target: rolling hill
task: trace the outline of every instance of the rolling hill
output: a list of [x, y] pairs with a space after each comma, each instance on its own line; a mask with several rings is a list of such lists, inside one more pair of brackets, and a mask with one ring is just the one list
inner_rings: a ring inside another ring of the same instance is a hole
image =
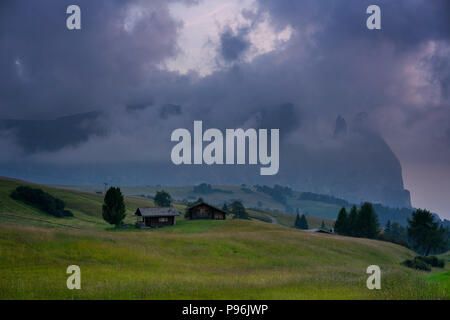
[[[255, 186], [213, 186], [210, 190], [202, 191], [197, 191], [195, 186], [176, 187], [146, 186], [135, 187], [121, 186], [121, 190], [125, 195], [144, 198], [151, 198], [155, 195], [157, 191], [162, 190], [168, 191], [174, 200], [181, 203], [186, 203], [190, 201], [194, 201], [201, 197], [207, 202], [220, 207], [226, 202], [229, 203], [235, 200], [239, 200], [248, 208], [254, 208], [260, 210], [274, 212], [282, 212], [295, 213], [296, 209], [309, 216], [325, 219], [335, 219], [342, 205], [338, 203], [327, 203], [322, 201], [300, 200], [301, 192], [292, 191], [292, 194], [283, 199], [279, 199], [275, 198], [269, 194], [258, 190]], [[70, 186], [58, 185], [54, 187], [93, 193], [97, 192], [102, 193], [104, 187], [100, 186]]]
[[[235, 200], [241, 201], [247, 208], [251, 208], [255, 211], [263, 211], [272, 215], [285, 214], [295, 214], [297, 211], [308, 216], [311, 220], [320, 219], [319, 226], [322, 220], [335, 220], [340, 209], [344, 206], [349, 210], [353, 204], [345, 200], [331, 196], [297, 191], [281, 186], [270, 187], [266, 186], [250, 186], [246, 185], [236, 186], [213, 186], [205, 184], [194, 186], [175, 187], [165, 186], [121, 186], [121, 190], [125, 195], [149, 199], [153, 198], [157, 191], [162, 190], [169, 192], [174, 200], [183, 204], [194, 201], [200, 197], [207, 202], [220, 207], [225, 203], [230, 203]], [[377, 213], [380, 225], [385, 226], [388, 221], [396, 222], [405, 227], [414, 209], [410, 208], [391, 208], [378, 204], [374, 204], [374, 208]], [[82, 186], [57, 185], [53, 187], [101, 194], [105, 186]], [[292, 220], [292, 225], [295, 217], [284, 216], [281, 220], [285, 222]], [[441, 220], [443, 224], [449, 223], [445, 220]], [[436, 218], [440, 220], [438, 215], [434, 214]]]
[[[0, 222], [23, 223], [27, 225], [50, 227], [83, 228], [112, 228], [101, 218], [101, 208], [103, 201], [103, 195], [93, 192], [80, 191], [63, 189], [34, 184], [28, 182], [7, 178], [0, 178]], [[22, 185], [26, 185], [35, 186], [40, 188], [65, 202], [68, 209], [74, 213], [74, 217], [67, 220], [62, 220], [42, 212], [34, 208], [13, 200], [9, 196], [14, 189]], [[271, 218], [275, 218], [275, 224], [291, 227], [294, 225], [295, 215], [276, 212], [266, 212], [262, 210], [254, 209], [247, 210], [251, 218], [257, 220], [270, 223], [274, 223]], [[125, 197], [127, 213], [127, 217], [125, 223], [133, 224], [135, 220], [133, 215], [138, 207], [155, 206], [153, 200], [137, 196], [130, 195]], [[319, 228], [324, 221], [327, 228], [332, 228], [335, 220], [324, 219], [308, 216], [307, 220], [310, 228]], [[174, 202], [174, 206], [182, 213], [185, 211], [186, 204]], [[183, 220], [183, 213], [176, 219]], [[128, 189], [125, 187], [124, 195]]]
[[[9, 194], [15, 187], [28, 183], [7, 179], [0, 179], [0, 299], [232, 299], [449, 299], [450, 295], [442, 280], [430, 279], [428, 274], [403, 267], [400, 262], [415, 255], [412, 251], [394, 244], [372, 240], [311, 233], [271, 223], [236, 220], [215, 221], [211, 220], [187, 221], [180, 218], [175, 226], [151, 230], [113, 229], [101, 219], [102, 195], [40, 186], [53, 195], [64, 200], [74, 214], [74, 218], [55, 218], [10, 198]], [[376, 263], [382, 270], [382, 289], [373, 291], [366, 288], [366, 267]], [[80, 266], [82, 274], [82, 290], [68, 290], [66, 286], [66, 267], [74, 264]], [[127, 222], [133, 222], [131, 215], [137, 206], [153, 205], [151, 200], [126, 197]], [[282, 222], [283, 215], [275, 217]], [[184, 207], [176, 204], [181, 211]]]
[[[0, 178], [0, 223], [13, 223], [30, 225], [42, 227], [49, 227], [77, 229], [86, 228], [107, 228], [111, 227], [101, 218], [101, 208], [103, 201], [103, 196], [84, 192], [62, 190], [34, 184], [13, 179]], [[22, 185], [28, 185], [40, 188], [65, 202], [66, 208], [70, 210], [74, 213], [74, 217], [65, 219], [57, 218], [43, 212], [33, 207], [14, 200], [10, 196], [11, 192], [17, 187]], [[131, 216], [139, 206], [149, 206], [153, 205], [153, 201], [130, 197], [126, 197], [127, 218], [125, 222], [131, 223], [134, 221]]]

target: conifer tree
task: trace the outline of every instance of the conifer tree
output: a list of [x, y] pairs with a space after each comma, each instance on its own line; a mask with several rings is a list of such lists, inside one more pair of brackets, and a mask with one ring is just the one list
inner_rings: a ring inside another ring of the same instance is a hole
[[299, 224], [299, 228], [305, 230], [309, 229], [308, 224], [306, 218], [304, 214], [302, 214], [301, 218], [300, 216]]
[[[296, 228], [300, 228], [300, 218], [299, 213], [297, 212], [295, 221], [294, 226]], [[298, 211], [298, 209], [296, 210]]]
[[441, 249], [445, 247], [446, 242], [444, 237], [445, 229], [435, 220], [433, 215], [427, 210], [417, 209], [412, 215], [412, 219], [408, 219], [408, 224], [407, 233], [413, 244], [414, 249], [426, 256], [432, 251]]
[[349, 220], [346, 209], [345, 207], [342, 207], [338, 214], [337, 220], [336, 221], [334, 225], [335, 232], [342, 235], [347, 235], [348, 233], [348, 228]]
[[346, 234], [350, 236], [358, 236], [357, 226], [358, 214], [358, 210], [356, 206], [357, 205], [353, 205], [350, 211], [350, 213], [348, 217], [347, 227], [346, 230]]
[[384, 229], [384, 233], [386, 237], [391, 237], [392, 233], [391, 222], [392, 221], [388, 220]]
[[104, 199], [104, 203], [102, 207], [102, 215], [104, 220], [111, 224], [118, 226], [121, 224], [126, 215], [125, 211], [125, 207], [124, 198], [121, 192], [120, 188], [110, 187], [106, 193]]
[[366, 201], [361, 207], [358, 216], [356, 225], [357, 227], [356, 233], [357, 231], [358, 236], [373, 239], [377, 237], [379, 233], [379, 227], [378, 218], [376, 213], [373, 208], [372, 204]]

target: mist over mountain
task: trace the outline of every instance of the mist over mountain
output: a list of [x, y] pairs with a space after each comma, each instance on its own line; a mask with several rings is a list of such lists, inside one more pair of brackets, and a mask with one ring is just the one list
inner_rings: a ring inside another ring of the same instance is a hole
[[16, 142], [22, 147], [24, 152], [29, 153], [33, 153], [45, 151], [55, 151], [66, 146], [74, 146], [87, 141], [90, 135], [95, 134], [101, 134], [102, 132], [99, 127], [95, 125], [93, 120], [97, 119], [100, 114], [99, 112], [91, 112], [62, 117], [52, 120], [26, 120], [0, 119], [0, 132], [4, 134], [12, 134]]
[[[149, 138], [162, 147], [154, 148], [161, 157], [152, 159], [136, 149], [133, 154], [125, 155], [118, 148], [116, 157], [120, 158], [120, 163], [114, 163], [114, 154], [105, 154], [104, 158], [86, 162], [76, 159], [72, 161], [63, 161], [57, 154], [76, 149], [99, 137], [104, 138], [115, 133], [108, 126], [111, 122], [103, 120], [108, 116], [97, 111], [49, 120], [0, 120], [0, 135], [12, 134], [24, 155], [22, 162], [12, 161], [1, 166], [0, 175], [11, 176], [23, 179], [48, 183], [71, 184], [100, 184], [104, 182], [121, 185], [190, 185], [206, 182], [218, 185], [259, 184], [281, 184], [299, 190], [332, 195], [357, 203], [364, 201], [369, 201], [395, 207], [411, 207], [409, 192], [403, 186], [401, 166], [397, 158], [381, 136], [364, 126], [364, 115], [356, 115], [353, 126], [349, 126], [344, 118], [339, 115], [334, 130], [330, 124], [329, 136], [319, 136], [302, 131], [300, 123], [292, 123], [300, 127], [297, 133], [286, 136], [281, 129], [280, 156], [280, 172], [274, 176], [259, 176], [257, 167], [248, 165], [244, 166], [204, 165], [174, 166], [170, 160], [170, 148], [173, 144], [164, 132]], [[180, 114], [181, 107], [170, 105], [155, 109], [161, 120], [167, 119], [171, 113]], [[141, 112], [146, 108], [127, 108], [121, 119], [128, 115], [134, 117], [136, 112]], [[280, 107], [279, 117], [284, 117], [292, 106], [285, 104]], [[90, 157], [86, 152], [80, 152], [79, 158]], [[134, 138], [146, 140], [145, 135]], [[52, 153], [57, 164], [51, 162]], [[140, 155], [143, 161], [137, 161]], [[159, 154], [165, 149], [166, 154]]]
[[366, 201], [384, 204], [393, 207], [411, 207], [409, 191], [404, 189], [401, 164], [394, 153], [382, 137], [374, 131], [363, 127], [362, 123], [356, 123], [347, 130], [347, 125], [344, 118], [338, 117], [334, 131], [334, 139], [330, 139], [318, 141], [316, 147], [304, 146], [298, 146], [296, 159], [287, 159], [292, 162], [288, 167], [288, 174], [292, 180], [291, 184], [296, 189], [337, 196], [355, 203]]

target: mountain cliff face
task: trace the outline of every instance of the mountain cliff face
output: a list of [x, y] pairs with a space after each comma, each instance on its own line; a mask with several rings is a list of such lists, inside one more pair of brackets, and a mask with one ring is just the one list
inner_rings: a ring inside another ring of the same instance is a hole
[[[410, 207], [410, 193], [403, 187], [402, 170], [399, 161], [382, 137], [365, 127], [361, 115], [349, 126], [344, 118], [338, 117], [334, 130], [330, 130], [329, 137], [309, 135], [295, 139], [282, 139], [280, 143], [280, 172], [274, 176], [259, 176], [259, 166], [176, 166], [171, 163], [169, 151], [157, 150], [168, 157], [160, 161], [127, 161], [126, 155], [118, 154], [125, 159], [120, 162], [111, 162], [77, 163], [76, 159], [70, 163], [58, 163], [41, 161], [33, 162], [32, 156], [41, 152], [48, 154], [68, 146], [75, 147], [84, 143], [92, 136], [107, 136], [107, 130], [99, 123], [100, 113], [88, 113], [46, 121], [0, 120], [0, 137], [6, 133], [14, 135], [15, 143], [24, 150], [19, 159], [3, 162], [0, 168], [0, 175], [9, 176], [45, 183], [72, 184], [101, 184], [105, 182], [117, 185], [192, 185], [204, 182], [219, 185], [260, 184], [288, 186], [299, 191], [307, 191], [339, 197], [354, 203], [369, 201], [393, 207]], [[151, 137], [170, 144], [170, 140], [162, 133], [157, 137]], [[136, 154], [142, 150], [133, 150]], [[79, 154], [81, 158], [87, 155]]]
[[[316, 147], [300, 146], [297, 153], [303, 155], [298, 161], [298, 170], [292, 183], [295, 188], [302, 190], [308, 190], [318, 193], [328, 194], [340, 197], [355, 203], [366, 201], [383, 204], [393, 207], [411, 207], [409, 191], [404, 189], [401, 164], [396, 156], [381, 136], [374, 132], [357, 126], [349, 127], [343, 117], [338, 117], [332, 140], [324, 141], [318, 141]], [[288, 166], [292, 167], [292, 163]]]

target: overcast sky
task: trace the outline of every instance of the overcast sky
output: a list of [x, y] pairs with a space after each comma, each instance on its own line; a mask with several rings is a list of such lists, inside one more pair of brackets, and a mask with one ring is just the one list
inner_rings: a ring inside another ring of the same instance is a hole
[[[162, 0], [30, 1], [2, 0], [0, 6], [0, 119], [47, 119], [94, 110], [106, 113], [103, 120], [111, 130], [106, 134], [91, 135], [85, 144], [28, 154], [14, 140], [13, 134], [0, 136], [1, 162], [26, 158], [38, 162], [101, 162], [121, 145], [129, 156], [150, 161], [159, 156], [149, 150], [156, 148], [163, 154], [170, 154], [170, 146], [165, 139], [173, 128], [188, 126], [195, 119], [205, 118], [212, 127], [257, 127], [263, 124], [276, 125], [288, 135], [326, 135], [332, 132], [336, 117], [341, 114], [349, 123], [357, 114], [368, 114], [369, 125], [381, 135], [400, 160], [406, 189], [410, 189], [413, 206], [429, 208], [450, 219], [450, 0], [346, 1], [240, 0], [170, 1]], [[65, 28], [66, 7], [77, 3], [82, 9], [82, 31], [70, 31]], [[367, 31], [365, 9], [371, 4], [379, 4], [382, 10], [382, 31]], [[277, 119], [270, 112], [271, 108], [288, 102], [293, 106], [283, 118]], [[143, 110], [138, 116], [127, 107], [134, 106]], [[160, 106], [174, 105], [162, 112]], [[130, 160], [115, 156], [114, 161]], [[156, 141], [142, 137], [159, 137]], [[315, 129], [307, 130], [312, 122]]]

